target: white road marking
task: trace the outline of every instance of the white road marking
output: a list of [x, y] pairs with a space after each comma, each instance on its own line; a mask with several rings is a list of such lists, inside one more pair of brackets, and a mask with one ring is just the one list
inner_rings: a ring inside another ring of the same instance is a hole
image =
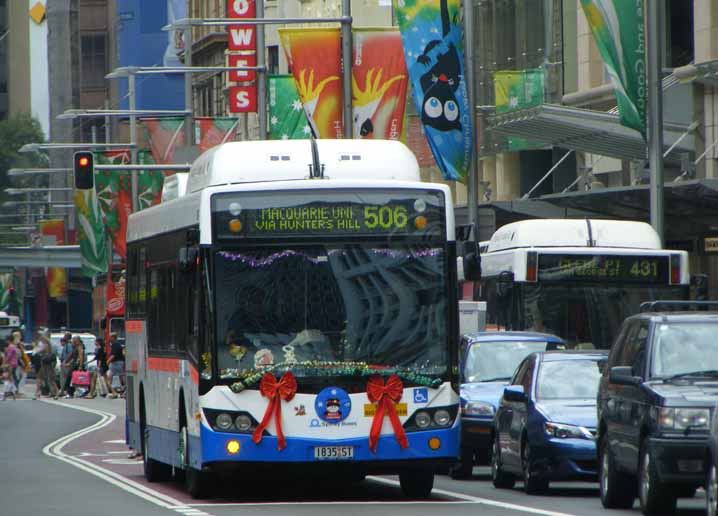
[[224, 503], [220, 502], [214, 503], [205, 503], [187, 504], [191, 507], [252, 507], [275, 506], [291, 506], [304, 505], [321, 506], [344, 505], [432, 505], [430, 504], [446, 505], [474, 504], [478, 502], [470, 501], [450, 501], [432, 500], [418, 501], [386, 500], [358, 501], [303, 501], [281, 502], [232, 502]]
[[[433, 488], [432, 493], [454, 498], [468, 502], [511, 510], [534, 514], [539, 514], [545, 516], [575, 516], [570, 514], [540, 509], [532, 507], [515, 504], [484, 498], [476, 497], [461, 493], [441, 489]], [[372, 476], [367, 476], [367, 479], [387, 485], [400, 486], [400, 482], [390, 479]]]
[[[119, 439], [121, 440], [112, 440], [104, 441], [104, 443], [111, 444], [126, 444], [126, 441], [123, 439]], [[74, 409], [74, 406], [73, 407]]]
[[142, 461], [140, 461], [133, 459], [103, 459], [102, 462], [110, 464], [123, 465], [135, 465], [142, 464]]
[[72, 465], [86, 472], [158, 506], [169, 509], [174, 511], [176, 507], [187, 507], [181, 501], [147, 487], [112, 471], [103, 468], [88, 461], [66, 454], [62, 450], [66, 445], [78, 438], [111, 424], [117, 417], [113, 414], [90, 408], [55, 401], [43, 400], [45, 403], [57, 405], [94, 414], [100, 416], [101, 420], [92, 425], [62, 437], [44, 447], [42, 453]]

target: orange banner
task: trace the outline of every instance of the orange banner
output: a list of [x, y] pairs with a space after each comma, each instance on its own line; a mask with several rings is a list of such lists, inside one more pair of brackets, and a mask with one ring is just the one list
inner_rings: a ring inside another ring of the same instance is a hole
[[353, 97], [353, 138], [398, 140], [402, 138], [408, 79], [400, 31], [395, 28], [361, 28], [353, 30], [352, 91]]
[[314, 135], [319, 138], [343, 138], [342, 103], [341, 41], [339, 28], [298, 28], [296, 29], [279, 29], [280, 39], [288, 62], [297, 85], [300, 98]]
[[[39, 221], [40, 232], [42, 236], [42, 245], [64, 245], [64, 221], [60, 219], [55, 219], [51, 220]], [[66, 270], [62, 268], [48, 268], [46, 278], [49, 297], [54, 298], [63, 297], [67, 295], [67, 279]]]

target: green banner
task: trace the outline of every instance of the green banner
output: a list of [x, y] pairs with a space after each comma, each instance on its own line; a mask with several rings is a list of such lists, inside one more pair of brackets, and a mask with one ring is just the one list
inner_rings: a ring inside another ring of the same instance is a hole
[[[544, 71], [540, 69], [529, 69], [516, 71], [500, 71], [494, 73], [494, 78], [496, 113], [499, 114], [541, 105], [544, 101]], [[533, 149], [546, 146], [542, 143], [532, 142], [519, 137], [507, 138], [508, 151], [515, 151]]]
[[646, 138], [646, 111], [647, 99], [645, 69], [645, 47], [644, 0], [581, 0], [581, 4], [596, 43], [612, 82], [615, 91], [621, 124], [637, 130]]
[[106, 238], [105, 230], [97, 197], [94, 189], [75, 190], [74, 198], [76, 210], [78, 233], [81, 255], [81, 268], [84, 275], [90, 277], [106, 273], [108, 264]]
[[312, 135], [294, 79], [292, 75], [269, 75], [269, 139], [306, 139]]
[[0, 273], [0, 311], [8, 312], [9, 307], [10, 295], [10, 287], [13, 286], [13, 279], [14, 275], [11, 273]]
[[[164, 173], [159, 170], [143, 170], [139, 172], [138, 205], [139, 211], [159, 203], [161, 200], [161, 196], [164, 179]], [[138, 160], [140, 164], [156, 164], [150, 151], [138, 151]]]

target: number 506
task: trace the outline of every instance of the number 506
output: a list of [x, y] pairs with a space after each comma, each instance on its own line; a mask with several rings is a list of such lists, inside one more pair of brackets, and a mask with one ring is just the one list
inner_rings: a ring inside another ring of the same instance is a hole
[[378, 226], [383, 229], [400, 228], [404, 228], [407, 224], [408, 220], [407, 209], [403, 206], [397, 206], [393, 207], [387, 206], [366, 206], [364, 212], [364, 225], [372, 230]]

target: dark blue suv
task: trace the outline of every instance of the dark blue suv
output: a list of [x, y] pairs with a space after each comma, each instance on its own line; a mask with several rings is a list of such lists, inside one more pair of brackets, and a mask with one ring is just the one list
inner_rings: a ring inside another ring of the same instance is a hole
[[497, 331], [464, 334], [460, 347], [462, 440], [460, 461], [451, 471], [453, 478], [464, 478], [471, 475], [474, 464], [489, 464], [494, 432], [494, 415], [504, 388], [508, 383], [516, 368], [526, 356], [534, 352], [555, 349], [566, 349], [566, 343], [557, 336], [538, 332], [518, 331]]

